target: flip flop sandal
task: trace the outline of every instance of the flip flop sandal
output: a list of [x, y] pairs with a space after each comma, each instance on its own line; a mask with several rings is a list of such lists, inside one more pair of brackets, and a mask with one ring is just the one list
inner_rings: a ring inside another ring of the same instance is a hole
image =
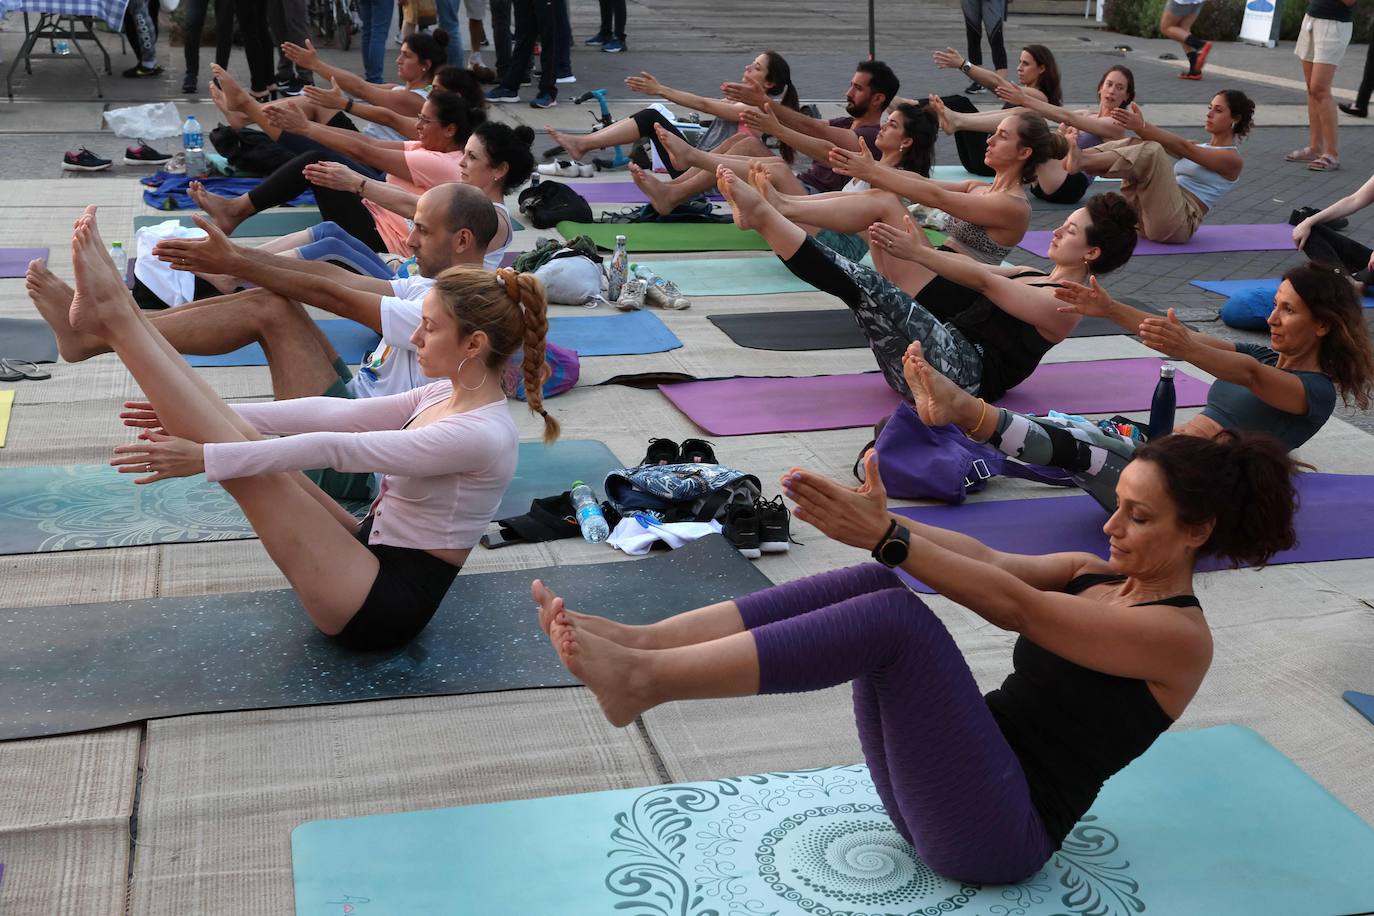
[[1311, 147], [1303, 147], [1292, 151], [1284, 157], [1285, 161], [1294, 162], [1311, 162], [1317, 159], [1318, 155], [1313, 151]]
[[51, 378], [51, 373], [42, 370], [35, 364], [26, 360], [14, 359], [2, 359], [0, 363], [0, 381], [16, 381], [21, 379], [34, 380], [45, 380]]
[[1339, 170], [1340, 166], [1339, 160], [1327, 154], [1325, 154], [1320, 157], [1312, 161], [1308, 166], [1309, 170], [1322, 172]]

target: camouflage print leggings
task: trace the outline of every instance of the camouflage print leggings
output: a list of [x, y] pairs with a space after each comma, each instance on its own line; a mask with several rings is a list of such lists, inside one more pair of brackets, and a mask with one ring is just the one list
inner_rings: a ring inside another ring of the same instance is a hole
[[890, 387], [909, 400], [912, 395], [903, 375], [902, 359], [911, 342], [920, 341], [927, 360], [933, 367], [975, 396], [980, 388], [983, 364], [981, 353], [962, 333], [945, 325], [915, 300], [871, 268], [849, 260], [809, 237], [794, 255], [783, 262], [795, 276], [822, 291], [836, 296], [852, 310]]

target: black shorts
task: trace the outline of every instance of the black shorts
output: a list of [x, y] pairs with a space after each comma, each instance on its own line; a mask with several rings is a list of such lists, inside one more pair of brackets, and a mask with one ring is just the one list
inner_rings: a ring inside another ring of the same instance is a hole
[[429, 623], [458, 573], [458, 568], [423, 550], [367, 543], [373, 520], [370, 514], [360, 526], [356, 536], [377, 558], [380, 564], [376, 578], [364, 602], [342, 631], [331, 638], [347, 648], [358, 650], [380, 650], [398, 647], [414, 639]]
[[1084, 172], [1075, 172], [1067, 175], [1063, 183], [1054, 192], [1048, 193], [1042, 191], [1038, 184], [1031, 184], [1030, 189], [1033, 195], [1049, 203], [1060, 204], [1073, 204], [1080, 201], [1092, 183], [1093, 177]]

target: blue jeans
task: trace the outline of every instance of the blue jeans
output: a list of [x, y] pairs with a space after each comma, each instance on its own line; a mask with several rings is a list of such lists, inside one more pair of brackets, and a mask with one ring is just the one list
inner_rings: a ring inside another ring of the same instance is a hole
[[460, 0], [436, 0], [436, 12], [439, 25], [449, 36], [449, 42], [447, 46], [447, 63], [460, 67], [464, 66], [465, 50], [462, 37], [463, 31], [466, 27], [466, 17], [460, 17], [459, 12]]
[[384, 71], [386, 60], [386, 46], [390, 24], [395, 5], [394, 0], [359, 0], [359, 7], [362, 23], [360, 43], [364, 67], [364, 76], [367, 81], [374, 84], [385, 82]]

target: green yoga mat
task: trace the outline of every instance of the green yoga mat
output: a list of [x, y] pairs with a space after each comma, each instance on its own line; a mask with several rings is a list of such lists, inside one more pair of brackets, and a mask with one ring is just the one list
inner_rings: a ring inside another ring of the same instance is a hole
[[1138, 914], [1237, 914], [1272, 916], [1368, 912], [1374, 905], [1374, 831], [1256, 733], [1236, 725], [1163, 735], [1147, 753], [1107, 783], [1096, 803], [1038, 875], [1019, 884], [978, 886], [947, 880], [933, 873], [891, 826], [863, 765], [771, 773], [693, 783], [307, 823], [292, 832], [296, 916], [337, 914], [342, 901], [366, 901], [357, 912], [431, 913], [464, 911], [492, 916], [636, 914], [772, 914], [776, 916], [963, 913], [1029, 916], [1134, 916]]
[[[122, 475], [106, 465], [11, 467], [0, 472], [0, 555], [5, 555], [251, 538], [256, 536], [234, 501], [222, 487], [199, 477], [168, 480], [145, 486], [135, 486], [132, 475]], [[549, 447], [537, 442], [521, 443], [516, 476], [508, 488], [495, 518], [527, 513], [532, 499], [562, 492], [577, 478], [598, 484], [609, 471], [624, 466], [602, 442], [594, 440], [562, 440]]]
[[[278, 237], [319, 224], [321, 220], [320, 210], [314, 209], [270, 209], [251, 216], [237, 227], [230, 235], [235, 238]], [[159, 224], [170, 219], [175, 219], [184, 226], [195, 227], [192, 213], [172, 214], [162, 215], [143, 215], [134, 217], [134, 230]]]
[[355, 652], [344, 649], [315, 630], [292, 590], [281, 590], [78, 605], [0, 610], [6, 637], [0, 641], [0, 740], [61, 734], [167, 716], [575, 685], [539, 627], [529, 590], [532, 579], [541, 578], [557, 591], [578, 595], [583, 607], [613, 609], [620, 618], [642, 624], [767, 587], [769, 580], [721, 536], [712, 535], [673, 551], [636, 561], [570, 565], [481, 574], [460, 573], [426, 630], [407, 646], [386, 652]]
[[741, 231], [732, 223], [662, 223], [656, 222], [619, 224], [601, 223], [574, 223], [565, 221], [557, 224], [558, 231], [568, 240], [583, 234], [589, 236], [600, 249], [614, 250], [617, 235], [625, 235], [627, 239], [627, 250], [636, 256], [643, 252], [675, 252], [769, 250], [768, 244], [758, 233], [751, 230]]

